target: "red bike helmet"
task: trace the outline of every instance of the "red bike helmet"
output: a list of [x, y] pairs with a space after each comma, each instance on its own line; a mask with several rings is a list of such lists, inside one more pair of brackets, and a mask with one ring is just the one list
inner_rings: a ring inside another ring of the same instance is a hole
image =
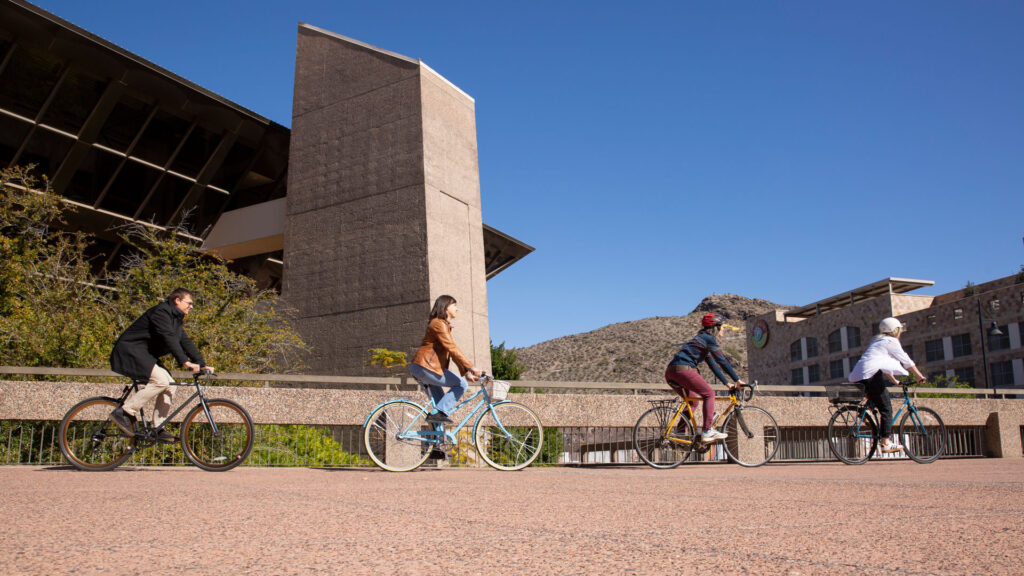
[[711, 327], [723, 324], [722, 318], [714, 313], [707, 313], [702, 317], [701, 323], [703, 327]]

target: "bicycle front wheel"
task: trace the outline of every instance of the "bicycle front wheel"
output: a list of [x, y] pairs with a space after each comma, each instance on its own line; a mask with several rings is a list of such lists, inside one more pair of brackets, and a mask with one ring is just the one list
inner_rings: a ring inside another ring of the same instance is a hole
[[182, 423], [180, 437], [183, 450], [187, 458], [199, 468], [209, 471], [227, 471], [244, 462], [249, 455], [254, 445], [255, 432], [251, 417], [241, 406], [232, 401], [223, 399], [211, 399], [206, 401], [209, 412], [209, 418], [201, 403], [194, 407], [187, 415]]
[[689, 421], [682, 415], [673, 430], [668, 430], [669, 424], [677, 409], [666, 406], [657, 406], [642, 414], [633, 428], [633, 447], [642, 461], [649, 466], [660, 469], [668, 469], [677, 467], [690, 457], [697, 439], [695, 431]]
[[410, 471], [420, 466], [428, 458], [432, 444], [431, 439], [419, 434], [434, 429], [426, 420], [427, 412], [420, 406], [412, 402], [403, 400], [387, 403], [377, 408], [368, 418], [364, 431], [364, 445], [369, 456], [377, 465], [386, 470], [396, 472]]
[[130, 457], [134, 447], [134, 437], [127, 436], [108, 418], [111, 412], [119, 405], [115, 399], [106, 397], [94, 397], [80, 402], [70, 409], [61, 421], [58, 432], [60, 449], [66, 460], [78, 469], [90, 471], [104, 471], [114, 469]]
[[754, 406], [738, 406], [727, 418], [722, 426], [728, 435], [724, 443], [726, 454], [733, 462], [746, 467], [755, 467], [760, 466], [772, 460], [779, 449], [780, 431], [776, 421], [772, 415], [764, 409]]
[[526, 406], [513, 402], [502, 402], [488, 407], [476, 422], [474, 430], [475, 445], [480, 456], [488, 465], [496, 469], [509, 471], [522, 469], [528, 466], [539, 456], [543, 443], [543, 429], [537, 416]]
[[934, 410], [924, 407], [916, 407], [904, 414], [900, 421], [899, 432], [907, 454], [910, 458], [919, 463], [930, 463], [939, 458], [944, 451], [946, 440], [946, 430], [943, 422]]
[[845, 463], [853, 465], [862, 464], [868, 460], [874, 452], [878, 441], [878, 431], [873, 417], [858, 406], [845, 406], [836, 411], [830, 420], [828, 426], [828, 437], [829, 447], [834, 456]]

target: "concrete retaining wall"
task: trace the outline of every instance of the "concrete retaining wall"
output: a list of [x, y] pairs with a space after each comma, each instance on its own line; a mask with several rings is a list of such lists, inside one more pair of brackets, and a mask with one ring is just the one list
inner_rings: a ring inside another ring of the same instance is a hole
[[[422, 403], [423, 395], [414, 390], [403, 392], [299, 388], [251, 388], [212, 386], [206, 388], [208, 398], [225, 398], [234, 400], [246, 408], [258, 424], [362, 425], [367, 414], [374, 406], [388, 399], [405, 396]], [[510, 398], [533, 408], [546, 427], [631, 427], [653, 399], [674, 397], [670, 395], [606, 394], [511, 394]], [[986, 445], [994, 457], [1022, 457], [1021, 431], [1024, 424], [1024, 399], [922, 398], [917, 404], [935, 409], [948, 426], [986, 426]], [[60, 420], [69, 408], [84, 398], [103, 395], [118, 396], [124, 385], [63, 382], [33, 382], [0, 380], [0, 420]], [[826, 398], [759, 396], [752, 403], [772, 412], [781, 427], [825, 427], [830, 416]], [[190, 387], [180, 387], [175, 396], [176, 403], [184, 402], [191, 394]], [[900, 403], [894, 402], [894, 411]]]

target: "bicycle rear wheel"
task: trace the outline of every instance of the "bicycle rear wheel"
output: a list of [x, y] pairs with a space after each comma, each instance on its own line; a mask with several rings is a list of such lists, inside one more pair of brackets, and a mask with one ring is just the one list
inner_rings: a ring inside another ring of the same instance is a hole
[[95, 397], [84, 400], [70, 409], [61, 421], [58, 433], [60, 450], [68, 462], [77, 468], [89, 471], [102, 471], [114, 469], [130, 457], [134, 447], [135, 440], [124, 433], [108, 418], [110, 414], [119, 404], [115, 399], [106, 397]]
[[427, 412], [420, 406], [412, 402], [403, 400], [386, 403], [380, 406], [371, 413], [364, 428], [364, 445], [369, 456], [377, 465], [386, 470], [396, 472], [410, 471], [418, 467], [428, 458], [433, 442], [427, 436], [417, 437], [418, 433], [434, 429], [426, 420]]
[[908, 410], [901, 419], [899, 429], [900, 438], [904, 445], [907, 455], [917, 463], [930, 463], [939, 458], [944, 451], [946, 440], [946, 430], [943, 422], [934, 410], [924, 407], [914, 407], [916, 411], [916, 417], [913, 410]]
[[669, 406], [655, 406], [640, 416], [633, 429], [633, 447], [642, 461], [649, 466], [660, 469], [668, 469], [677, 467], [690, 457], [697, 440], [695, 431], [689, 421], [682, 415], [672, 431], [666, 430], [677, 409]]
[[[251, 417], [241, 406], [232, 401], [223, 399], [211, 399], [206, 401], [210, 415], [209, 419], [201, 404], [195, 406], [187, 415], [182, 423], [180, 437], [183, 450], [187, 458], [199, 468], [209, 471], [224, 471], [232, 469], [245, 461], [253, 448], [255, 433]], [[211, 422], [216, 425], [216, 434]]]
[[514, 402], [503, 402], [489, 406], [481, 415], [474, 427], [475, 445], [480, 456], [487, 464], [495, 469], [509, 471], [522, 469], [531, 464], [539, 456], [543, 443], [543, 428], [537, 416], [527, 406]]
[[777, 422], [769, 412], [756, 406], [738, 406], [727, 418], [722, 426], [728, 435], [723, 444], [728, 457], [734, 462], [744, 467], [757, 467], [771, 461], [779, 449], [780, 431]]
[[830, 420], [828, 426], [828, 437], [829, 447], [834, 456], [845, 463], [853, 465], [862, 464], [868, 460], [874, 452], [878, 441], [878, 430], [873, 417], [866, 411], [862, 412], [860, 406], [846, 406], [837, 410]]

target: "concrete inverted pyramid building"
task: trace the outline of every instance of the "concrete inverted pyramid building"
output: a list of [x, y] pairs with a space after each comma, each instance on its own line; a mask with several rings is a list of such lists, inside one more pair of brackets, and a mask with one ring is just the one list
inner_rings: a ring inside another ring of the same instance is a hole
[[454, 333], [458, 345], [481, 367], [490, 370], [485, 258], [477, 150], [474, 99], [421, 62], [304, 24], [298, 32], [284, 247], [283, 296], [300, 309], [300, 329], [316, 347], [312, 363], [318, 371], [345, 373], [363, 365], [369, 345], [408, 351], [422, 337], [431, 303], [440, 294], [451, 294], [459, 301], [460, 313]]

